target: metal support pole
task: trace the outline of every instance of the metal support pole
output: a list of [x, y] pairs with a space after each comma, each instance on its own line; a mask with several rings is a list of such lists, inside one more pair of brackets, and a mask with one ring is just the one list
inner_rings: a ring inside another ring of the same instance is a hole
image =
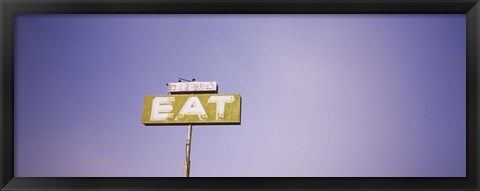
[[193, 127], [192, 124], [189, 124], [188, 131], [187, 139], [186, 144], [186, 158], [184, 164], [184, 177], [189, 177], [190, 173], [190, 159], [191, 141], [192, 131]]

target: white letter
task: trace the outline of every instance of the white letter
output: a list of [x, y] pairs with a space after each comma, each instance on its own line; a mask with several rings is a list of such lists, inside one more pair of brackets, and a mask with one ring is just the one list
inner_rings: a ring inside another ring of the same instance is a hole
[[186, 102], [180, 111], [175, 120], [179, 120], [177, 119], [182, 118], [186, 115], [197, 115], [200, 120], [203, 120], [208, 117], [205, 110], [200, 101], [198, 97], [190, 97]]
[[208, 103], [215, 103], [217, 104], [216, 111], [216, 120], [223, 119], [224, 115], [225, 102], [226, 103], [233, 103], [234, 101], [234, 96], [211, 96], [208, 101]]
[[169, 105], [174, 102], [174, 97], [155, 97], [152, 102], [151, 118], [149, 119], [152, 121], [161, 121], [166, 120], [169, 118], [173, 118], [173, 113], [170, 113], [173, 109], [172, 105]]

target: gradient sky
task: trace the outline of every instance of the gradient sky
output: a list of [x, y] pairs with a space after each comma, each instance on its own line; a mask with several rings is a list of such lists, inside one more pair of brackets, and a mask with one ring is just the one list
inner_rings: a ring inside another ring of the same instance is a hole
[[187, 126], [145, 126], [140, 122], [144, 95], [167, 94], [166, 83], [176, 81], [179, 77], [219, 82], [219, 93], [240, 93], [242, 97], [242, 124], [238, 126], [194, 126], [192, 141], [191, 176], [243, 176], [362, 177], [447, 176], [464, 177], [466, 172], [466, 15], [16, 15], [15, 31], [15, 176], [22, 177], [123, 177], [182, 177]]

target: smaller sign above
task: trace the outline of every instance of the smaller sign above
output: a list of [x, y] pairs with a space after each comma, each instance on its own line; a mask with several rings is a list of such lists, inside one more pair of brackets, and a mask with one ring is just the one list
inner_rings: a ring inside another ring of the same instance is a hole
[[169, 83], [167, 84], [169, 93], [183, 93], [192, 92], [192, 93], [199, 92], [206, 93], [210, 92], [215, 93], [219, 92], [218, 91], [217, 81], [205, 82], [199, 82], [193, 81], [195, 82], [177, 82]]

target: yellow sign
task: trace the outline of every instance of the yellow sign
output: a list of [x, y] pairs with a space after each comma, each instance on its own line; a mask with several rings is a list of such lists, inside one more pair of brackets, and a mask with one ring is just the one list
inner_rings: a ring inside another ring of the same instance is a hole
[[198, 124], [240, 124], [241, 108], [241, 98], [239, 94], [185, 94], [183, 95], [169, 95], [149, 96], [145, 96], [142, 117], [142, 123], [146, 125], [165, 125]]

